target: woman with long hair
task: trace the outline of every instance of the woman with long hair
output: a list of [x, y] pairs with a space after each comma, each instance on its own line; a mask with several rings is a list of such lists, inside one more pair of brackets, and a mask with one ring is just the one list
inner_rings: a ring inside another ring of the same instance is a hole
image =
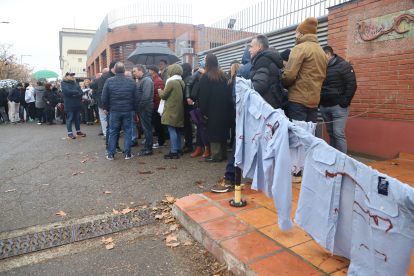
[[54, 116], [55, 118], [54, 112], [55, 114], [55, 107], [57, 103], [57, 98], [53, 90], [52, 89], [52, 84], [49, 83], [45, 85], [45, 91], [42, 98], [46, 105], [44, 111], [46, 113], [47, 117], [47, 125], [50, 125], [57, 124], [53, 122]]
[[221, 162], [227, 159], [227, 139], [229, 139], [229, 117], [232, 104], [231, 102], [231, 98], [227, 90], [227, 83], [225, 74], [219, 67], [217, 57], [213, 54], [208, 54], [205, 59], [205, 70], [200, 79], [200, 113], [202, 118], [205, 122], [205, 127], [204, 136], [205, 140], [210, 142], [211, 157], [205, 159], [206, 162]]
[[94, 120], [93, 107], [91, 106], [92, 94], [92, 89], [88, 86], [90, 85], [90, 81], [89, 79], [85, 79], [83, 83], [83, 87], [81, 88], [84, 93], [82, 97], [82, 103], [85, 116], [84, 120], [87, 125], [93, 125]]

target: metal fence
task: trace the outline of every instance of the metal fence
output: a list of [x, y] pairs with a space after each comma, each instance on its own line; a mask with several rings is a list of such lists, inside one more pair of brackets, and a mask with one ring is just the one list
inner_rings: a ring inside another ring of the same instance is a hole
[[108, 32], [108, 28], [112, 29], [118, 27], [132, 24], [151, 23], [161, 22], [168, 23], [173, 23], [171, 22], [186, 24], [192, 24], [192, 5], [186, 4], [168, 2], [160, 3], [146, 2], [144, 3], [136, 3], [116, 8], [107, 14], [96, 33], [87, 51], [87, 55], [88, 59], [90, 56]]
[[318, 18], [327, 15], [329, 7], [346, 2], [353, 1], [351, 0], [265, 0], [217, 22], [200, 31], [199, 38], [199, 52], [201, 52], [247, 38], [251, 37], [257, 34], [262, 34], [300, 23], [307, 17], [314, 17]]

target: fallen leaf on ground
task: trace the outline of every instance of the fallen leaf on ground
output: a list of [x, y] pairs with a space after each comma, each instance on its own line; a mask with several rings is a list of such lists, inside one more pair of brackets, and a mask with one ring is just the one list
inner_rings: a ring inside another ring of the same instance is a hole
[[179, 243], [172, 243], [166, 244], [167, 246], [173, 248], [171, 247], [176, 247], [181, 243], [177, 242]]
[[156, 235], [157, 237], [159, 234], [159, 232], [157, 232]]
[[141, 207], [144, 209], [149, 208], [147, 207], [149, 206], [145, 205]]
[[176, 219], [173, 218], [165, 220], [166, 225], [167, 224], [173, 222], [175, 222], [175, 220]]
[[124, 215], [125, 214], [132, 212], [133, 210], [127, 207], [128, 208], [126, 208], [121, 211]]
[[164, 217], [163, 213], [162, 215], [155, 215], [155, 218], [158, 219], [163, 219]]
[[128, 173], [128, 175], [131, 175], [131, 173]]
[[165, 241], [167, 243], [171, 242], [172, 241], [177, 241], [177, 236], [170, 236], [166, 238]]
[[140, 201], [139, 202], [140, 204], [144, 204], [146, 202]]
[[126, 204], [122, 203], [119, 204], [122, 206], [128, 206]]
[[73, 176], [76, 176], [78, 174], [76, 173], [72, 173]]
[[389, 163], [392, 165], [398, 166], [400, 164], [393, 162]]
[[113, 192], [109, 191], [104, 191], [103, 194], [111, 194]]
[[201, 189], [205, 188], [204, 187], [200, 185], [199, 188]]
[[80, 172], [80, 174], [84, 174], [86, 172]]
[[106, 249], [109, 250], [114, 248], [114, 244], [112, 243], [107, 245], [106, 244]]
[[158, 168], [156, 169], [158, 170], [166, 170], [166, 168], [162, 167]]
[[158, 150], [158, 153], [162, 153], [161, 149], [159, 152]]
[[174, 225], [170, 227], [170, 231], [174, 231], [177, 230], [178, 226], [176, 225]]
[[190, 241], [188, 241], [184, 243], [184, 246], [192, 245], [192, 242]]
[[136, 202], [130, 202], [131, 206], [132, 205]]
[[50, 184], [42, 184], [46, 186]]
[[145, 162], [139, 161], [139, 164], [147, 164]]
[[94, 153], [96, 155], [99, 153]]
[[156, 241], [158, 239], [155, 238], [153, 239], [152, 240], [152, 241]]
[[12, 189], [10, 190], [6, 190], [5, 193], [10, 192], [12, 192], [16, 190], [17, 189]]
[[118, 211], [114, 209], [113, 210], [114, 215], [115, 214], [119, 214], [119, 211]]
[[78, 153], [81, 154], [83, 154], [83, 152]]
[[201, 184], [206, 182], [201, 180], [200, 181], [196, 181], [197, 184]]
[[66, 216], [67, 214], [65, 212], [61, 211], [57, 213], [54, 215], [62, 216]]
[[66, 153], [66, 155], [69, 155], [71, 153]]
[[110, 237], [106, 239], [104, 238], [102, 238], [101, 242], [108, 244], [108, 243], [112, 243], [113, 242], [113, 238], [111, 237]]
[[157, 207], [153, 207], [152, 210], [155, 211], [159, 209]]
[[170, 196], [167, 196], [166, 199], [168, 202], [169, 203], [174, 203], [176, 201], [174, 197]]
[[171, 234], [171, 231], [167, 231], [162, 234], [165, 236]]
[[177, 167], [175, 166], [173, 166], [172, 169], [177, 169]]
[[153, 172], [151, 171], [143, 172], [139, 171], [140, 174], [153, 174]]

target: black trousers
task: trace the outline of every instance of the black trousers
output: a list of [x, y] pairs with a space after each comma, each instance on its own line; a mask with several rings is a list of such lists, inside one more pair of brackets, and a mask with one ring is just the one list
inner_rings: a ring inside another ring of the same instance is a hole
[[158, 113], [156, 109], [153, 109], [152, 117], [152, 121], [155, 131], [156, 135], [158, 138], [158, 142], [160, 145], [164, 145], [165, 143], [165, 127], [161, 122], [161, 117], [159, 113]]
[[90, 122], [90, 123], [94, 122], [94, 118], [93, 109], [92, 107], [88, 108], [89, 104], [85, 102], [83, 102], [82, 105], [83, 105], [83, 109], [84, 113], [82, 114], [85, 114], [85, 118], [83, 118], [83, 122]]
[[184, 133], [185, 143], [185, 147], [191, 148], [193, 147], [192, 142], [193, 138], [192, 131], [192, 127], [190, 111], [192, 111], [193, 107], [189, 105], [185, 101], [184, 106]]
[[54, 112], [55, 112], [54, 106], [50, 106], [48, 104], [44, 110], [45, 113], [47, 117], [47, 121], [51, 123], [52, 123], [55, 116]]
[[36, 119], [37, 117], [39, 121], [43, 121], [41, 120], [45, 121], [46, 119], [46, 117], [44, 113], [44, 108], [36, 108]]
[[29, 115], [32, 120], [35, 120], [36, 116], [36, 113], [35, 102], [31, 102], [33, 103], [28, 103], [28, 105]]

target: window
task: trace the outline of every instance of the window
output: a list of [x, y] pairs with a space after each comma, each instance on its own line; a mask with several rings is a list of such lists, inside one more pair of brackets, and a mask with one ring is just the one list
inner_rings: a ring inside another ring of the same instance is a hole
[[82, 62], [82, 58], [78, 58], [78, 62], [82, 63], [80, 62]]

